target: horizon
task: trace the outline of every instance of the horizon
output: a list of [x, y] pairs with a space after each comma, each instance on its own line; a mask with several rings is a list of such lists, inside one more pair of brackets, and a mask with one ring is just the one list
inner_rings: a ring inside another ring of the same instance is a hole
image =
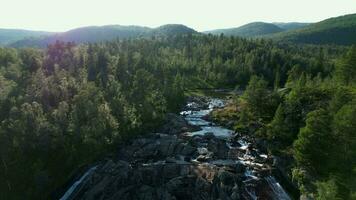
[[[252, 23], [260, 23], [258, 22], [265, 23], [275, 24], [278, 23], [282, 23], [286, 24], [291, 23], [309, 23], [307, 24], [317, 23], [326, 19], [323, 19], [319, 21], [310, 22], [312, 21], [274, 21], [270, 22], [264, 21], [253, 21], [242, 24], [238, 26], [230, 27], [224, 27], [212, 29], [204, 30], [198, 30], [185, 24], [173, 23], [162, 24], [154, 27], [136, 24], [129, 24], [125, 25], [121, 24], [113, 24], [93, 25], [88, 25], [84, 26], [74, 27], [70, 29], [62, 31], [58, 31], [42, 30], [35, 29], [17, 28], [6, 28], [0, 27], [0, 29], [15, 30], [37, 31], [40, 32], [59, 33], [61, 33], [69, 31], [80, 28], [92, 27], [96, 27], [115, 26], [126, 26], [124, 27], [132, 26], [145, 27], [153, 29], [161, 26], [168, 25], [183, 25], [193, 29], [199, 32], [205, 32], [209, 31], [222, 29], [237, 28]], [[347, 15], [356, 14], [356, 13], [348, 13], [350, 14], [339, 15], [342, 16]], [[340, 17], [338, 16], [332, 16], [334, 17], [325, 18], [327, 19], [335, 17]]]
[[[289, 1], [275, 0], [267, 2], [258, 2], [258, 0], [253, 0], [246, 2], [227, 0], [223, 0], [219, 2], [205, 2], [201, 0], [190, 2], [187, 0], [169, 2], [162, 0], [156, 0], [149, 2], [139, 2], [139, 0], [134, 0], [129, 2], [121, 0], [117, 1], [111, 0], [104, 0], [100, 2], [87, 2], [80, 0], [73, 2], [69, 0], [65, 0], [55, 3], [44, 0], [37, 0], [25, 2], [21, 2], [21, 0], [13, 0], [5, 3], [5, 8], [2, 12], [3, 17], [0, 18], [0, 28], [5, 29], [15, 29], [52, 32], [64, 32], [81, 27], [114, 25], [131, 26], [129, 25], [142, 26], [152, 28], [167, 24], [182, 24], [201, 32], [218, 29], [233, 28], [254, 22], [279, 23], [289, 23], [293, 22], [308, 23], [315, 23], [333, 17], [356, 13], [356, 5], [353, 0], [343, 0], [336, 2], [326, 2], [319, 0], [311, 2], [304, 0], [296, 2]], [[318, 15], [314, 15], [318, 6], [322, 6], [324, 8], [317, 11]], [[53, 12], [53, 8], [57, 11], [63, 11], [63, 15]]]
[[249, 22], [245, 24], [239, 25], [241, 26], [231, 27], [225, 27], [213, 29], [199, 31], [197, 30], [193, 27], [191, 27], [185, 24], [181, 24], [169, 23], [160, 25], [155, 27], [151, 27], [142, 25], [132, 24], [125, 25], [119, 24], [113, 24], [95, 25], [91, 25], [85, 26], [75, 27], [71, 29], [62, 31], [57, 31], [39, 30], [35, 29], [15, 28], [6, 28], [0, 27], [0, 31], [1, 29], [6, 30], [17, 30], [34, 31], [39, 32], [58, 33], [62, 33], [73, 30], [81, 28], [92, 27], [96, 27], [115, 26], [122, 26], [126, 27], [133, 26], [150, 28], [152, 29], [157, 28], [161, 26], [168, 25], [183, 25], [189, 28], [191, 28], [199, 32], [204, 32], [222, 29], [237, 28], [252, 23], [260, 23], [258, 22], [265, 23], [269, 23], [273, 24], [278, 23], [286, 23], [284, 24], [293, 23], [307, 23], [311, 24], [314, 23], [318, 23], [316, 22], [299, 22], [295, 21], [285, 22], [278, 21], [274, 22], [256, 21], [252, 21], [254, 22]]

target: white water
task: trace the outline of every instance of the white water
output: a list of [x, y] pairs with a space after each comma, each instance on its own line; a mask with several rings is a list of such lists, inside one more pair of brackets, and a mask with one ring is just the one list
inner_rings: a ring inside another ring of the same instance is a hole
[[[220, 108], [224, 106], [225, 105], [223, 101], [219, 99], [211, 99], [208, 106], [208, 109], [204, 110], [194, 111], [187, 110], [189, 111], [182, 111], [180, 114], [184, 116], [188, 123], [192, 125], [200, 126], [202, 130], [190, 133], [188, 135], [192, 136], [197, 135], [203, 135], [210, 132], [214, 134], [217, 137], [227, 138], [232, 136], [233, 132], [232, 130], [227, 129], [223, 127], [217, 126], [210, 122], [203, 119], [202, 118], [212, 112], [214, 108]], [[193, 107], [198, 105], [195, 103], [188, 103], [187, 106], [189, 108], [195, 108]]]
[[[179, 114], [184, 115], [189, 124], [201, 126], [202, 130], [200, 131], [189, 133], [192, 135], [203, 135], [211, 131], [217, 137], [229, 138], [233, 135], [233, 131], [216, 125], [201, 118], [207, 115], [215, 108], [220, 108], [224, 106], [224, 101], [217, 99], [212, 99], [209, 103], [209, 109], [205, 110], [195, 111], [187, 110], [189, 111], [183, 111]], [[248, 153], [248, 148], [250, 144], [241, 138], [239, 141], [240, 145], [239, 149], [246, 150], [247, 153], [242, 157], [236, 160], [215, 160], [205, 164], [216, 165], [223, 165], [223, 166], [236, 164], [241, 163], [249, 168], [245, 171], [245, 176], [248, 182], [250, 180], [255, 180], [259, 179], [255, 174], [252, 166], [258, 166], [260, 167], [264, 165], [253, 161], [255, 158]], [[265, 178], [273, 194], [274, 199], [279, 200], [289, 200], [291, 199], [278, 182], [271, 175]], [[69, 200], [80, 184], [91, 174], [97, 169], [97, 166], [94, 166], [87, 171], [81, 178], [73, 183], [73, 184], [59, 200]], [[245, 188], [245, 190], [249, 196], [250, 199], [257, 200], [258, 198], [253, 188], [251, 189]], [[191, 103], [186, 107], [191, 108], [198, 105], [195, 103]], [[200, 151], [203, 155], [207, 151], [204, 147]], [[268, 156], [260, 153], [260, 157], [267, 158]], [[160, 161], [152, 164], [158, 164], [163, 161]]]
[[233, 133], [234, 132], [230, 130], [222, 127], [214, 126], [204, 126], [203, 125], [202, 130], [190, 133], [192, 134], [188, 134], [192, 136], [197, 135], [203, 135], [210, 132], [214, 134], [217, 137], [226, 138], [230, 137]]
[[[203, 135], [207, 133], [213, 133], [216, 137], [229, 138], [233, 135], [233, 131], [216, 125], [202, 118], [212, 112], [214, 108], [220, 108], [225, 106], [224, 102], [219, 99], [212, 99], [209, 103], [208, 109], [204, 110], [194, 111], [190, 110], [186, 111], [183, 111], [179, 114], [183, 115], [189, 124], [199, 126], [202, 130], [187, 134], [192, 136], [197, 135]], [[243, 139], [239, 139], [238, 142], [240, 145], [239, 149], [247, 152], [241, 157], [237, 160], [218, 160], [210, 161], [209, 164], [216, 165], [231, 165], [235, 164], [239, 162], [245, 165], [247, 168], [244, 174], [246, 178], [245, 182], [261, 179], [255, 174], [254, 167], [260, 168], [264, 166], [263, 164], [255, 162], [255, 157], [251, 155], [249, 149], [250, 143]], [[273, 199], [280, 200], [290, 200], [290, 197], [288, 195], [278, 182], [272, 176], [264, 177], [270, 188], [272, 193]], [[245, 190], [249, 196], [250, 199], [257, 200], [258, 198], [256, 195], [254, 188], [245, 188]], [[197, 104], [195, 103], [189, 103], [187, 106], [188, 109], [192, 109], [196, 108]], [[268, 158], [268, 155], [260, 154], [259, 157], [266, 159]]]
[[72, 194], [81, 182], [89, 175], [94, 171], [96, 170], [97, 166], [93, 166], [95, 167], [90, 168], [80, 179], [73, 183], [73, 184], [60, 199], [61, 200], [66, 200], [70, 198]]
[[274, 177], [270, 176], [269, 176], [265, 178], [273, 192], [276, 198], [276, 199], [291, 200], [291, 198], [289, 196], [284, 190], [280, 184], [276, 181]]

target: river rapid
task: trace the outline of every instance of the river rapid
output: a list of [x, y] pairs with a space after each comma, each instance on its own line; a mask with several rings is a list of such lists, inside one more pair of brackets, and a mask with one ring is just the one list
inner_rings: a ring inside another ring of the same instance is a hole
[[202, 130], [190, 133], [189, 135], [192, 136], [209, 134], [213, 134], [217, 137], [226, 140], [226, 144], [229, 148], [231, 152], [236, 152], [237, 157], [231, 155], [230, 159], [220, 160], [213, 160], [208, 163], [214, 165], [219, 164], [221, 165], [228, 164], [228, 165], [241, 163], [246, 166], [244, 174], [246, 179], [243, 181], [246, 193], [244, 197], [248, 199], [265, 199], [288, 200], [292, 199], [271, 174], [271, 169], [270, 162], [272, 158], [267, 155], [262, 153], [257, 149], [253, 147], [252, 143], [249, 143], [247, 139], [232, 130], [223, 127], [215, 124], [212, 122], [205, 120], [205, 117], [211, 113], [215, 109], [223, 108], [226, 102], [223, 99], [211, 98], [204, 104], [208, 106], [201, 107], [202, 102], [200, 104], [194, 101], [188, 102], [185, 110], [179, 114], [183, 115], [189, 124], [200, 126]]
[[183, 199], [228, 199], [249, 199], [253, 200], [262, 199], [289, 200], [290, 197], [272, 174], [273, 164], [272, 156], [263, 153], [246, 137], [240, 135], [232, 130], [225, 128], [207, 120], [206, 117], [215, 109], [224, 108], [225, 100], [213, 98], [200, 98], [196, 97], [189, 100], [179, 116], [172, 116], [160, 133], [151, 134], [135, 139], [127, 144], [119, 147], [118, 155], [116, 159], [104, 161], [91, 167], [69, 187], [60, 200], [77, 199], [162, 199], [166, 200]]

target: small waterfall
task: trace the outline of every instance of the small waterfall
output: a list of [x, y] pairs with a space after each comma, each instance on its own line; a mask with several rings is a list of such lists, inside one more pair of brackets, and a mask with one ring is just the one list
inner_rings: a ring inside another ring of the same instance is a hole
[[266, 176], [265, 179], [272, 190], [275, 196], [275, 199], [282, 200], [291, 200], [291, 198], [289, 196], [282, 187], [275, 179], [275, 178], [271, 176]]
[[61, 200], [69, 200], [71, 196], [75, 190], [78, 186], [80, 184], [81, 184], [84, 179], [89, 175], [96, 170], [97, 166], [93, 166], [95, 167], [90, 168], [80, 179], [73, 183], [73, 184], [60, 199]]
[[257, 200], [258, 198], [255, 193], [255, 191], [251, 190], [253, 191], [249, 191], [246, 187], [245, 190], [247, 194], [248, 194], [250, 199], [253, 200]]
[[[258, 173], [260, 168], [264, 167], [264, 163], [259, 163], [261, 160], [268, 159], [268, 155], [259, 153], [256, 152], [256, 149], [250, 149], [251, 145], [244, 137], [238, 139], [239, 146], [235, 148], [245, 152], [244, 153], [243, 156], [239, 156], [237, 160], [219, 160], [211, 161], [210, 164], [217, 165], [227, 165], [233, 163], [239, 162], [246, 166], [244, 174], [246, 178], [244, 182], [246, 185], [245, 190], [247, 199], [255, 200], [260, 199], [261, 191], [252, 184], [257, 183], [255, 182], [266, 180], [265, 183], [267, 187], [269, 194], [268, 198], [278, 200], [292, 200], [285, 191], [273, 176], [261, 177]], [[216, 108], [221, 108], [225, 106], [225, 102], [220, 99], [211, 99], [208, 103], [208, 108], [204, 109], [196, 109], [199, 105], [194, 102], [190, 102], [187, 106], [188, 110], [184, 110], [179, 114], [183, 115], [189, 124], [199, 126], [202, 130], [191, 133], [191, 136], [198, 135], [203, 135], [206, 133], [213, 133], [217, 137], [228, 138], [233, 137], [234, 131], [224, 128], [204, 119], [204, 116], [208, 115], [211, 112]], [[234, 148], [228, 142], [227, 144], [231, 150]], [[260, 161], [256, 161], [256, 157], [260, 157]], [[266, 198], [265, 196], [261, 198]]]
[[[274, 177], [262, 170], [268, 169], [268, 164], [266, 164], [269, 155], [263, 154], [245, 137], [237, 135], [234, 135], [234, 131], [215, 124], [204, 117], [214, 110], [214, 108], [220, 108], [224, 106], [225, 102], [218, 99], [211, 99], [208, 103], [208, 107], [199, 108], [198, 104], [194, 102], [189, 103], [187, 106], [188, 110], [182, 111], [180, 114], [185, 117], [186, 120], [189, 124], [198, 126], [202, 129], [199, 131], [191, 132], [190, 136], [198, 135], [213, 134], [224, 141], [229, 150], [228, 154], [232, 152], [233, 156], [221, 159], [217, 158], [213, 158], [216, 160], [209, 160], [210, 153], [206, 143], [196, 149], [202, 155], [209, 157], [205, 160], [199, 162], [195, 157], [192, 161], [196, 163], [212, 166], [225, 166], [228, 168], [237, 168], [239, 165], [239, 175], [243, 183], [240, 191], [242, 196], [245, 199], [249, 199], [253, 200], [262, 199], [291, 200], [291, 199]], [[60, 199], [61, 200], [69, 200], [74, 199], [81, 189], [85, 187], [89, 177], [94, 173], [98, 166], [94, 166], [89, 169], [78, 179], [72, 185]], [[159, 160], [155, 162], [143, 163], [142, 166], [160, 165], [165, 164], [167, 160]], [[180, 162], [184, 164], [188, 163], [183, 156], [180, 158]], [[235, 141], [231, 141], [232, 137]]]

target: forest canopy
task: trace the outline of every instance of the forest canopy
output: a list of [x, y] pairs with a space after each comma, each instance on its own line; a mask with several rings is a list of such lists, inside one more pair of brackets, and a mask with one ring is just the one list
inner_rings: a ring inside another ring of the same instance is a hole
[[[348, 47], [281, 44], [266, 40], [253, 40], [221, 36], [187, 34], [167, 37], [155, 37], [143, 39], [121, 40], [103, 43], [78, 45], [59, 41], [42, 50], [26, 48], [22, 49], [0, 48], [0, 176], [5, 178], [0, 183], [0, 199], [20, 199], [24, 196], [34, 199], [44, 199], [49, 196], [51, 191], [63, 184], [76, 169], [94, 161], [114, 148], [117, 144], [130, 137], [156, 130], [168, 112], [177, 112], [185, 100], [184, 92], [190, 89], [215, 88], [236, 88], [247, 89], [242, 99], [246, 102], [245, 114], [262, 123], [264, 134], [283, 149], [294, 146], [297, 166], [305, 167], [314, 172], [320, 173], [321, 181], [328, 180], [330, 166], [338, 177], [344, 177], [343, 170], [355, 174], [355, 148], [354, 134], [356, 117], [354, 92], [355, 76], [355, 47], [342, 58]], [[324, 151], [332, 141], [338, 141], [345, 148], [336, 148], [333, 153], [339, 152], [342, 156], [335, 156], [334, 162], [321, 165], [315, 157], [326, 158], [331, 155]], [[345, 184], [345, 193], [350, 191], [349, 185], [354, 184], [354, 180], [345, 178], [345, 182], [336, 181], [337, 185]], [[275, 92], [280, 88], [287, 88], [289, 92], [285, 96]], [[328, 182], [320, 182], [318, 188], [329, 187]], [[318, 146], [313, 144], [320, 138], [324, 139]], [[347, 160], [352, 160], [352, 164], [342, 165]], [[331, 87], [334, 77], [338, 84]]]

